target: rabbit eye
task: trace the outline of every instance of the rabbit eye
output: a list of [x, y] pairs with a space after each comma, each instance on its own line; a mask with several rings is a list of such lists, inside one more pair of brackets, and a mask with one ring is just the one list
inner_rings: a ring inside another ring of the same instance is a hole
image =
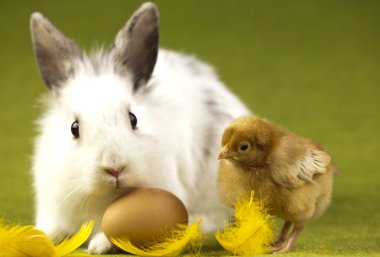
[[75, 139], [78, 139], [80, 137], [79, 132], [79, 122], [76, 120], [72, 123], [71, 128], [71, 132]]
[[131, 112], [129, 112], [129, 118], [131, 123], [132, 129], [136, 129], [137, 123], [137, 119], [135, 115]]

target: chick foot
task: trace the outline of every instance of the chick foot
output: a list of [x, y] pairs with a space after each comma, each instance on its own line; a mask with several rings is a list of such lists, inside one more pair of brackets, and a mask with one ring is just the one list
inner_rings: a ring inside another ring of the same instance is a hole
[[[289, 251], [293, 248], [296, 239], [299, 234], [303, 229], [304, 228], [304, 224], [295, 224], [294, 228], [290, 235], [287, 238], [282, 244], [278, 246], [274, 246], [271, 250], [271, 251], [273, 254], [280, 253], [285, 253]], [[286, 229], [288, 230], [289, 228], [290, 227], [291, 223], [288, 225], [285, 222], [283, 229], [284, 230], [284, 227], [287, 226], [289, 226], [289, 227], [285, 228]], [[282, 232], [280, 235], [280, 239], [281, 237], [281, 236]]]
[[274, 248], [278, 248], [282, 246], [282, 244], [286, 241], [288, 234], [288, 232], [292, 224], [291, 222], [287, 221], [285, 221], [285, 222], [280, 233], [278, 237], [274, 243], [272, 243], [272, 249]]

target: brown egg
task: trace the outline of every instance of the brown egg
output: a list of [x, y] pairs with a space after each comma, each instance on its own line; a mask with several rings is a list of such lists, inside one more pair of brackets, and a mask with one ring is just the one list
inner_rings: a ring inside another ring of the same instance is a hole
[[179, 224], [188, 224], [188, 214], [186, 208], [179, 198], [167, 191], [160, 189], [143, 188], [137, 189], [123, 196], [112, 203], [106, 210], [103, 216], [102, 223], [102, 227], [105, 234], [108, 238], [114, 238], [126, 235], [133, 244], [140, 246], [150, 242], [160, 241], [160, 237], [165, 235]]

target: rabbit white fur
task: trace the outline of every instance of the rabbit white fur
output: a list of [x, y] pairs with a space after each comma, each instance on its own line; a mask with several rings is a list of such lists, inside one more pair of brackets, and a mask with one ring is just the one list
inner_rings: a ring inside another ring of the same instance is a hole
[[[109, 52], [100, 51], [89, 56], [81, 52], [74, 42], [67, 38], [40, 14], [36, 13], [31, 16], [31, 28], [34, 48], [42, 76], [50, 90], [45, 100], [46, 112], [39, 121], [39, 134], [36, 139], [33, 166], [34, 186], [36, 194], [36, 226], [55, 239], [76, 232], [83, 223], [92, 219], [96, 221], [95, 236], [89, 244], [89, 253], [105, 253], [111, 249], [111, 244], [102, 233], [100, 225], [104, 209], [115, 199], [135, 187], [154, 187], [166, 189], [179, 197], [187, 207], [191, 221], [203, 218], [203, 228], [209, 232], [221, 226], [229, 212], [220, 202], [217, 196], [216, 189], [217, 154], [223, 129], [236, 117], [250, 112], [218, 79], [211, 67], [189, 56], [165, 50], [159, 50], [156, 66], [154, 49], [145, 49], [145, 45], [155, 48], [154, 44], [140, 44], [128, 45], [134, 40], [155, 40], [155, 35], [149, 39], [149, 35], [158, 31], [138, 34], [147, 27], [153, 31], [158, 27], [158, 13], [154, 4], [146, 3], [137, 11], [117, 36], [114, 45]], [[118, 58], [124, 56], [123, 47], [135, 52], [151, 51], [147, 59], [128, 56], [128, 66], [123, 67]], [[74, 121], [79, 122], [79, 139], [72, 135], [71, 127]], [[117, 177], [106, 171], [108, 166], [113, 168], [122, 167]], [[137, 127], [133, 128], [130, 121], [130, 112], [137, 116]], [[136, 72], [141, 61], [145, 62], [142, 71]], [[132, 26], [136, 34], [130, 33]]]

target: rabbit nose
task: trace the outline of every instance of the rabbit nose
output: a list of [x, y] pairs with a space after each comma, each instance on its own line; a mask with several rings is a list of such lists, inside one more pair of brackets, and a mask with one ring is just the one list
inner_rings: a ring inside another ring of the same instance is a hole
[[118, 178], [122, 172], [125, 168], [125, 166], [120, 166], [116, 167], [102, 167], [103, 171], [116, 178]]

